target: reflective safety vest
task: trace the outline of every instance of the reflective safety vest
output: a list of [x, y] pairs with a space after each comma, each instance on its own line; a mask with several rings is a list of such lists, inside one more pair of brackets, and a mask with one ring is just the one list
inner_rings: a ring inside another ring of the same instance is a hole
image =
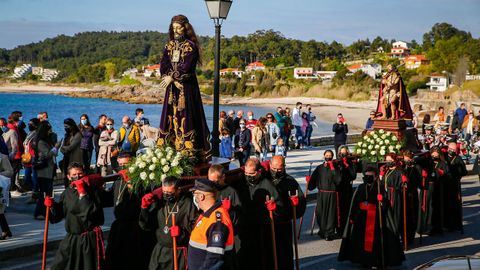
[[221, 201], [212, 207], [198, 218], [192, 231], [190, 237], [189, 245], [188, 262], [189, 269], [198, 269], [203, 267], [203, 269], [208, 269], [213, 266], [205, 265], [205, 263], [210, 263], [206, 259], [209, 254], [222, 260], [224, 260], [219, 257], [223, 257], [225, 251], [230, 251], [234, 249], [234, 232], [232, 223], [228, 211], [223, 208]]

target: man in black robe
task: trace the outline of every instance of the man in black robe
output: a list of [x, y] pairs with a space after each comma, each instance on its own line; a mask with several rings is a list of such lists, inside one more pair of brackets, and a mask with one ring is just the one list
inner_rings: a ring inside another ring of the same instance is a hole
[[[187, 257], [187, 249], [191, 231], [197, 216], [197, 212], [190, 196], [181, 195], [179, 187], [179, 180], [173, 177], [167, 177], [162, 183], [162, 187], [155, 190], [151, 193], [146, 194], [142, 199], [139, 223], [141, 228], [148, 231], [155, 231], [157, 242], [152, 253], [149, 265], [149, 270], [174, 269], [173, 246], [173, 236], [176, 236], [177, 246], [177, 253], [178, 269], [186, 269], [187, 265], [186, 259]], [[172, 228], [172, 214], [175, 214], [176, 222], [175, 228]]]
[[269, 212], [266, 206], [266, 195], [277, 204], [277, 208], [273, 213], [275, 219], [283, 212], [283, 202], [280, 195], [274, 185], [266, 176], [261, 168], [260, 162], [255, 158], [249, 158], [245, 165], [245, 174], [246, 182], [239, 190], [239, 194], [245, 210], [245, 229], [240, 230], [242, 242], [242, 248], [239, 257], [240, 269], [273, 269], [274, 262], [273, 257], [272, 243]]
[[407, 231], [407, 244], [412, 245], [415, 237], [418, 219], [418, 209], [419, 205], [418, 194], [418, 189], [421, 183], [422, 179], [422, 169], [420, 165], [415, 162], [413, 154], [409, 151], [405, 151], [403, 154], [404, 168], [404, 173], [407, 178], [407, 187], [406, 185], [407, 197], [406, 205], [407, 207], [406, 215]]
[[241, 202], [240, 197], [237, 191], [231, 186], [225, 183], [225, 174], [224, 167], [218, 164], [214, 164], [209, 168], [208, 173], [208, 180], [216, 183], [218, 187], [217, 198], [219, 200], [221, 200], [224, 207], [228, 212], [234, 228], [235, 245], [235, 249], [236, 253], [239, 253], [241, 249], [241, 241], [239, 233], [243, 226], [245, 212]]
[[353, 182], [356, 178], [357, 174], [357, 165], [354, 159], [351, 158], [349, 151], [347, 146], [341, 146], [339, 150], [339, 156], [337, 159], [337, 164], [339, 165], [340, 173], [341, 180], [337, 190], [339, 197], [340, 220], [338, 236], [342, 236], [344, 228], [346, 224], [348, 214], [348, 210], [350, 206], [351, 200], [353, 193]]
[[430, 235], [442, 232], [444, 221], [443, 208], [444, 210], [444, 203], [442, 196], [445, 182], [449, 176], [448, 164], [444, 160], [440, 148], [434, 147], [430, 150], [431, 158], [422, 172], [422, 181], [420, 187], [420, 196], [419, 194], [420, 205], [418, 222], [417, 233], [422, 234], [428, 234]]
[[403, 228], [404, 221], [403, 218], [403, 186], [406, 185], [407, 179], [403, 172], [401, 167], [397, 161], [397, 157], [395, 153], [390, 153], [385, 156], [386, 165], [380, 169], [380, 177], [385, 184], [386, 189], [387, 193], [387, 199], [390, 205], [390, 208], [392, 212], [393, 223], [396, 229], [400, 234], [403, 240], [404, 237]]
[[467, 174], [466, 166], [462, 158], [457, 155], [457, 144], [454, 142], [450, 142], [448, 145], [448, 156], [447, 161], [450, 173], [450, 177], [445, 184], [443, 200], [445, 201], [444, 215], [450, 217], [447, 219], [445, 219], [445, 227], [449, 230], [463, 230], [462, 202], [461, 187], [461, 178]]
[[338, 257], [338, 261], [349, 261], [367, 266], [381, 268], [400, 265], [405, 258], [400, 242], [398, 232], [395, 228], [391, 214], [389, 210], [390, 205], [387, 199], [383, 181], [377, 178], [375, 168], [367, 168], [364, 177], [364, 183], [359, 185], [353, 196], [351, 206], [349, 213], [349, 221], [345, 229]]
[[141, 229], [138, 222], [139, 218], [142, 194], [133, 192], [124, 168], [128, 163], [131, 156], [127, 153], [121, 153], [117, 160], [121, 170], [118, 172], [122, 177], [121, 181], [115, 181], [112, 187], [110, 205], [114, 207], [114, 215], [115, 219], [112, 223], [108, 237], [108, 244], [106, 250], [106, 261], [107, 269], [148, 269], [148, 266], [153, 248], [155, 244], [155, 236], [152, 232], [148, 232]]
[[67, 234], [60, 244], [57, 253], [50, 269], [55, 270], [90, 270], [105, 269], [105, 260], [103, 234], [100, 227], [104, 222], [103, 203], [105, 200], [105, 193], [101, 188], [104, 183], [102, 177], [84, 177], [83, 165], [78, 163], [71, 163], [67, 169], [67, 179], [71, 182], [62, 194], [59, 202], [57, 204], [51, 197], [47, 196], [44, 202], [45, 206], [50, 207], [50, 223], [58, 223], [65, 217], [65, 227]]
[[318, 189], [316, 213], [319, 230], [318, 235], [328, 241], [332, 241], [335, 237], [336, 230], [339, 231], [340, 219], [340, 213], [339, 196], [337, 189], [341, 180], [341, 176], [339, 168], [333, 161], [333, 151], [327, 149], [324, 154], [325, 162], [317, 167], [313, 172], [307, 187], [310, 190]]
[[296, 218], [298, 219], [304, 215], [306, 207], [306, 200], [298, 183], [294, 178], [286, 173], [285, 168], [285, 162], [283, 156], [273, 156], [270, 165], [270, 179], [275, 186], [284, 204], [284, 210], [276, 220], [275, 227], [278, 264], [279, 269], [289, 269], [293, 270], [294, 264], [293, 241], [293, 237], [297, 237], [297, 231], [294, 236], [292, 222], [296, 222], [293, 218], [293, 205], [290, 196], [298, 195], [298, 204], [295, 208], [296, 212]]

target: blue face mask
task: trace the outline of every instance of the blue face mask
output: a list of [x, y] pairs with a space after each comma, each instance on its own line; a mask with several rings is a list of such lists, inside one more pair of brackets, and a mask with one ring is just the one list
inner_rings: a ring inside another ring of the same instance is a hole
[[85, 119], [81, 120], [81, 124], [84, 125], [88, 124], [87, 123], [87, 121], [88, 120]]
[[113, 125], [106, 125], [107, 129], [109, 130], [113, 129]]

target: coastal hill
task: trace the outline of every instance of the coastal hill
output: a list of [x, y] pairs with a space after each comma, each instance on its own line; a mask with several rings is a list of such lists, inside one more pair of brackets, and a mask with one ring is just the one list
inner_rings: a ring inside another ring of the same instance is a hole
[[[221, 84], [221, 94], [228, 95], [258, 97], [293, 96], [307, 96], [359, 101], [370, 99], [372, 91], [378, 90], [378, 77], [372, 78], [362, 71], [350, 72], [352, 65], [358, 63], [380, 64], [384, 69], [389, 62], [398, 65], [410, 95], [416, 94], [417, 89], [427, 88], [427, 83], [431, 74], [439, 73], [450, 74], [454, 84], [460, 87], [464, 80], [465, 74], [480, 74], [480, 39], [447, 23], [437, 23], [423, 35], [422, 41], [407, 41], [411, 55], [424, 55], [429, 63], [414, 69], [407, 69], [398, 58], [392, 56], [390, 52], [393, 44], [396, 40], [389, 40], [381, 37], [360, 39], [347, 46], [335, 41], [330, 42], [310, 40], [306, 41], [291, 39], [273, 30], [260, 30], [246, 36], [236, 36], [222, 39], [221, 68], [237, 68], [242, 70], [251, 62], [262, 61], [268, 70], [256, 73], [253, 81], [247, 78], [226, 77]], [[10, 50], [0, 49], [0, 80], [15, 82], [7, 78], [15, 66], [27, 64], [57, 69], [61, 73], [52, 83], [84, 84], [88, 87], [99, 84], [104, 85], [121, 78], [121, 74], [126, 70], [133, 67], [140, 69], [145, 65], [158, 63], [162, 54], [164, 45], [168, 39], [168, 34], [154, 31], [140, 32], [85, 32], [70, 36], [62, 35], [39, 42], [20, 46]], [[203, 92], [208, 95], [212, 93], [213, 55], [214, 40], [210, 37], [200, 37], [202, 60], [197, 73]], [[306, 80], [294, 80], [293, 67], [310, 67], [314, 70], [337, 71], [330, 84], [325, 85], [318, 81]], [[134, 80], [120, 80], [120, 84], [138, 85], [143, 83]], [[19, 82], [33, 82], [38, 79], [33, 75]], [[136, 86], [138, 90], [143, 86]]]

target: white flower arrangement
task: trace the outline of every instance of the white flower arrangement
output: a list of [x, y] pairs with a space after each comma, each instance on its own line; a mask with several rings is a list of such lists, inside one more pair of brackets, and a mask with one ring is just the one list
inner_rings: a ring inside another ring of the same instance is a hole
[[173, 176], [179, 178], [185, 175], [191, 175], [193, 172], [193, 167], [191, 159], [186, 155], [177, 151], [170, 147], [160, 147], [156, 148], [148, 149], [143, 153], [132, 159], [128, 166], [128, 176], [135, 191], [144, 191], [144, 190], [161, 186], [164, 179], [169, 176]]
[[354, 153], [355, 153], [361, 157], [361, 159], [371, 162], [376, 162], [384, 160], [384, 156], [388, 153], [394, 153], [399, 154], [403, 146], [403, 142], [400, 142], [398, 137], [394, 133], [381, 129], [369, 133], [369, 134], [362, 137], [362, 140], [355, 145]]

